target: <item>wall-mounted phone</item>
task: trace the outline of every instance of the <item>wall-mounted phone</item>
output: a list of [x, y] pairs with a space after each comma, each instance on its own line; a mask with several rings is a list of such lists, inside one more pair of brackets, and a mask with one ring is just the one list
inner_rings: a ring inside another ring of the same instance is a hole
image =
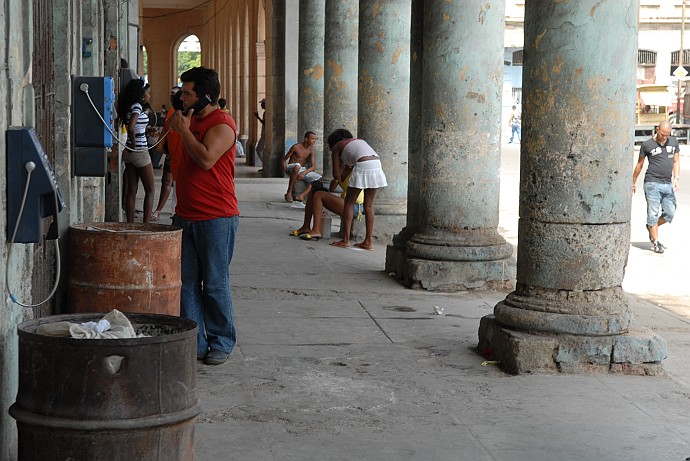
[[8, 241], [15, 243], [30, 243], [39, 242], [42, 234], [42, 218], [53, 216], [51, 228], [48, 233], [47, 239], [57, 239], [58, 235], [57, 223], [57, 215], [64, 206], [64, 202], [47, 157], [33, 129], [26, 127], [10, 127], [7, 132], [7, 220], [8, 226], [7, 231]]
[[106, 148], [112, 147], [113, 143], [112, 129], [114, 116], [114, 90], [113, 79], [109, 77], [94, 77], [72, 76], [72, 113], [71, 128], [72, 150], [72, 176], [105, 176], [107, 171], [107, 161]]

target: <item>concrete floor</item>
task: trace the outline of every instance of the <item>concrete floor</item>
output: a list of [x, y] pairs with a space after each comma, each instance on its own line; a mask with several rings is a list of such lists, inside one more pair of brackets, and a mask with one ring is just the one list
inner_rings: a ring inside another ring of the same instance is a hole
[[[282, 201], [288, 179], [261, 178], [239, 158], [236, 184], [242, 217], [231, 271], [239, 343], [226, 364], [217, 367], [198, 365], [198, 396], [204, 408], [196, 426], [196, 459], [200, 461], [235, 460], [462, 460], [527, 461], [684, 460], [690, 457], [690, 337], [688, 259], [690, 248], [682, 242], [690, 230], [687, 201], [679, 200], [678, 220], [660, 233], [669, 249], [663, 256], [650, 251], [643, 232], [644, 196], [633, 196], [632, 241], [624, 285], [639, 324], [660, 333], [669, 343], [669, 358], [664, 361], [665, 375], [653, 377], [606, 375], [507, 375], [475, 353], [479, 318], [490, 313], [508, 291], [445, 294], [406, 289], [384, 272], [385, 248], [381, 243], [372, 252], [331, 248], [326, 240], [307, 243], [287, 234], [300, 226], [304, 211]], [[519, 176], [519, 145], [504, 145], [500, 231], [509, 242], [517, 244], [517, 188]], [[169, 223], [171, 202], [159, 222]], [[686, 170], [681, 176], [690, 189]], [[443, 315], [435, 315], [436, 307], [443, 308]], [[336, 217], [333, 232], [340, 227]]]

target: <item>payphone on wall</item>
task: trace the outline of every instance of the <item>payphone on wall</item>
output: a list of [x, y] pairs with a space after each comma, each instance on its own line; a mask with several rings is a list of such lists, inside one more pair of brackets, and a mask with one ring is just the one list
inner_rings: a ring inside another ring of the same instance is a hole
[[48, 233], [47, 239], [58, 239], [57, 216], [64, 206], [64, 202], [47, 157], [32, 127], [10, 127], [7, 132], [7, 231], [7, 240], [12, 243], [34, 243], [40, 241], [42, 233], [42, 219], [52, 215], [52, 224]]
[[113, 147], [113, 133], [112, 129], [114, 116], [114, 90], [113, 79], [109, 77], [94, 77], [72, 76], [72, 113], [71, 128], [72, 150], [72, 176], [80, 176], [105, 177], [107, 170], [107, 155], [106, 148]]

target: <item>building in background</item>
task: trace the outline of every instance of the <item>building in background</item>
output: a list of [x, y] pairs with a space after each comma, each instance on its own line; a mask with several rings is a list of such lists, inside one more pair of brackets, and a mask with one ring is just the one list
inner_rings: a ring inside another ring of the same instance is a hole
[[[647, 101], [638, 100], [638, 112], [642, 112], [647, 105], [655, 114], [664, 113], [674, 124], [681, 121], [677, 116], [677, 93], [680, 79], [681, 97], [681, 108], [684, 108], [685, 85], [689, 77], [682, 77], [683, 71], [676, 71], [680, 65], [681, 47], [681, 31], [684, 20], [683, 7], [683, 0], [640, 0], [639, 17], [637, 84], [646, 89]], [[520, 105], [522, 94], [522, 73], [524, 42], [524, 15], [525, 1], [509, 1], [506, 5], [506, 16], [504, 68], [503, 113], [506, 121], [512, 105]], [[690, 76], [690, 43], [685, 39], [683, 50], [683, 67]], [[684, 119], [690, 118], [690, 104], [689, 104]], [[687, 10], [690, 2], [685, 0]], [[654, 85], [654, 87], [644, 87], [644, 85]], [[682, 76], [677, 77], [674, 72]]]

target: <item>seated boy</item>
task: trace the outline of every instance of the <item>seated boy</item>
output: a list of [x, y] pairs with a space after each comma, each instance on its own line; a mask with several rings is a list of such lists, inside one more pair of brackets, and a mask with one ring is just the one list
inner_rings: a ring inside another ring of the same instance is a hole
[[[308, 184], [305, 191], [297, 196], [297, 200], [302, 201], [307, 197], [311, 189], [311, 183], [320, 179], [321, 175], [315, 172], [315, 156], [314, 145], [317, 138], [314, 132], [309, 131], [305, 133], [304, 140], [300, 143], [293, 145], [286, 154], [282, 160], [282, 166], [284, 171], [290, 175], [290, 178], [287, 191], [284, 197], [287, 203], [293, 202], [293, 190], [296, 179], [303, 180]], [[309, 167], [304, 166], [309, 163]]]

